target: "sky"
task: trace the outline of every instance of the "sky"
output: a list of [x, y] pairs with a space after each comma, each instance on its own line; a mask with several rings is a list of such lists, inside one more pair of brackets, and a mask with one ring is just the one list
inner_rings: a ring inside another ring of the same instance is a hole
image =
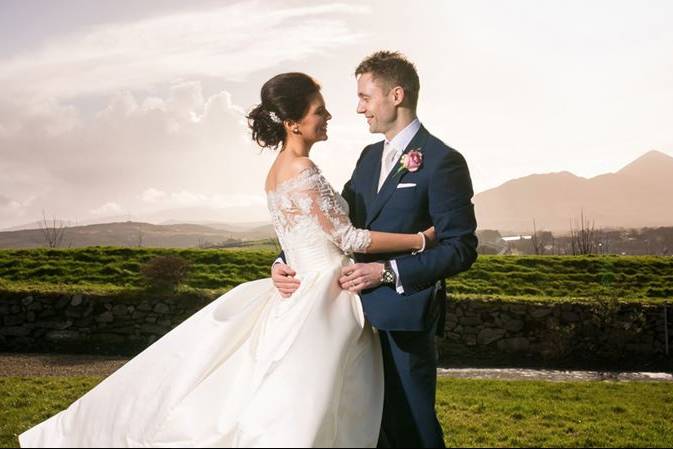
[[332, 118], [327, 142], [317, 144], [310, 155], [338, 191], [348, 179], [363, 147], [383, 137], [369, 134], [364, 118], [355, 113], [357, 99], [354, 69], [363, 58], [379, 49], [400, 50], [416, 65], [421, 81], [418, 117], [432, 133], [466, 156], [476, 193], [497, 187], [508, 180], [532, 174], [568, 171], [585, 178], [616, 171], [652, 149], [673, 155], [673, 1], [558, 1], [546, 0], [475, 1], [431, 0], [415, 3], [404, 1], [238, 1], [118, 0], [114, 2], [4, 0], [0, 1], [0, 230], [48, 217], [82, 223], [118, 218], [159, 222], [171, 218], [183, 221], [255, 222], [268, 220], [263, 180], [277, 153], [254, 146], [243, 116], [258, 102], [261, 85], [279, 72], [304, 71], [319, 80]]

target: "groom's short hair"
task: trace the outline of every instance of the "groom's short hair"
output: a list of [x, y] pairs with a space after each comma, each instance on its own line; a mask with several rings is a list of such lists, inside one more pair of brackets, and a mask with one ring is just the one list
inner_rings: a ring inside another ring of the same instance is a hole
[[361, 75], [367, 73], [371, 73], [374, 79], [381, 81], [390, 89], [397, 86], [402, 87], [409, 101], [409, 105], [414, 111], [417, 106], [420, 87], [420, 81], [415, 66], [405, 56], [398, 52], [384, 51], [379, 51], [369, 56], [360, 63], [355, 72], [355, 76]]

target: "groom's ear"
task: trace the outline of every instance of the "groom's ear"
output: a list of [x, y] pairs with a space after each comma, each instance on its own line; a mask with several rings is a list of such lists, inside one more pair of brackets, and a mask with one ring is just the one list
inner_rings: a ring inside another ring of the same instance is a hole
[[400, 86], [396, 86], [391, 89], [390, 94], [392, 95], [392, 99], [395, 106], [399, 106], [403, 104], [406, 98], [406, 93], [402, 87]]

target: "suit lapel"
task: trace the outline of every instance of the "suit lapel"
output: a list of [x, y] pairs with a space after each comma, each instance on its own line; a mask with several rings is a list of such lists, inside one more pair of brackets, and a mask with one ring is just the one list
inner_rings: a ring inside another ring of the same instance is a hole
[[382, 168], [381, 164], [382, 160], [382, 156], [384, 145], [383, 141], [376, 144], [372, 158], [373, 162], [370, 171], [369, 187], [366, 192], [366, 205], [368, 206], [374, 204], [377, 196], [378, 182]]
[[[406, 173], [406, 170], [398, 174], [399, 162], [394, 166], [384, 182], [377, 196], [376, 192], [381, 170], [381, 156], [383, 149], [383, 144], [381, 143], [378, 153], [378, 161], [376, 173], [372, 180], [373, 192], [375, 198], [373, 207], [368, 208], [366, 226], [367, 228], [377, 216], [395, 191], [397, 185]], [[414, 149], [422, 148], [426, 141], [429, 134], [422, 125], [418, 131], [405, 149], [400, 157]]]

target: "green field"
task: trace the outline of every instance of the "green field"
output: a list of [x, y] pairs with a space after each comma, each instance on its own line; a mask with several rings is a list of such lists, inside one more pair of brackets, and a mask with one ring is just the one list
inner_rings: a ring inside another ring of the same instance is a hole
[[[673, 443], [673, 387], [670, 383], [631, 382], [627, 383], [508, 381], [474, 380], [440, 378], [438, 383], [437, 412], [445, 434], [446, 445], [450, 447], [671, 447]], [[101, 381], [103, 377], [38, 377], [24, 378], [0, 377], [0, 447], [18, 447], [17, 435], [63, 409]]]
[[[0, 250], [0, 288], [29, 289], [34, 286], [42, 288], [113, 290], [121, 288], [137, 288], [141, 286], [140, 266], [156, 255], [178, 255], [190, 261], [192, 267], [184, 285], [188, 288], [226, 290], [240, 283], [269, 276], [270, 265], [276, 256], [276, 251], [255, 249], [227, 250], [120, 248], [113, 247], [92, 247], [79, 249], [66, 249]], [[633, 256], [481, 256], [469, 271], [448, 279], [448, 291], [459, 296], [553, 298], [590, 298], [609, 296], [625, 300], [657, 300], [673, 298], [673, 257]]]

